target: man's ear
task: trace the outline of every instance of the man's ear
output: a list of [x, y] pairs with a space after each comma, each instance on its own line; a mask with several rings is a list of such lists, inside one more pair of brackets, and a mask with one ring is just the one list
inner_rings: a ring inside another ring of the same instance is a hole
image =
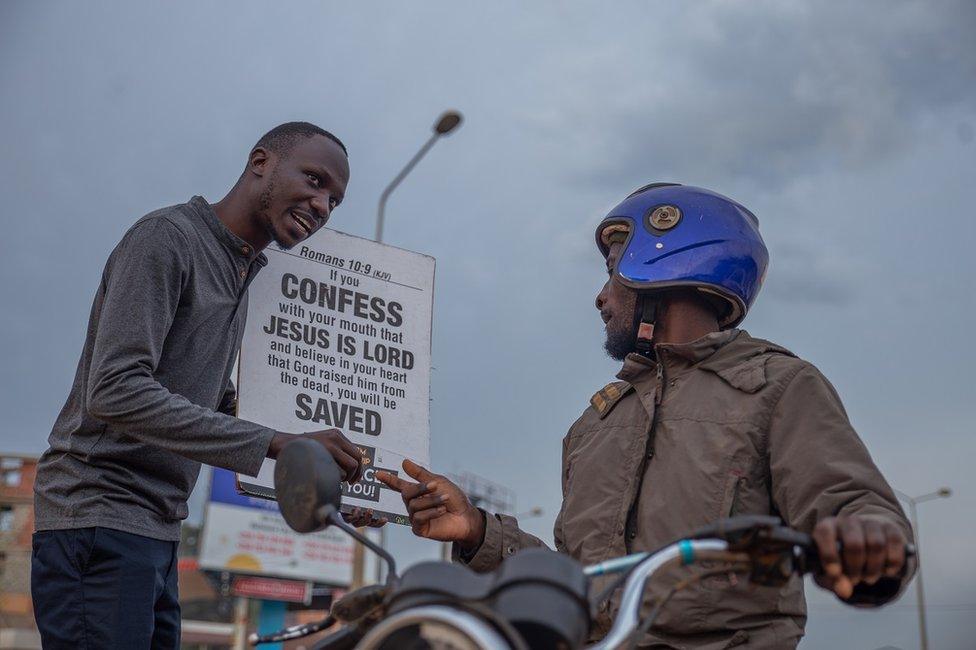
[[273, 153], [262, 147], [257, 147], [252, 150], [249, 156], [247, 171], [257, 176], [262, 177], [269, 171], [275, 157]]

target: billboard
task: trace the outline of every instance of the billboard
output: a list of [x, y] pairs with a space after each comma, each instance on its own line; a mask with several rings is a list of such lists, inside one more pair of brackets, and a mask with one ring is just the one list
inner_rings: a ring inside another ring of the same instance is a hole
[[294, 579], [347, 587], [352, 579], [353, 540], [339, 530], [331, 529], [309, 534], [298, 534], [286, 525], [274, 501], [239, 494], [234, 473], [214, 467], [202, 534], [199, 566], [203, 569]]

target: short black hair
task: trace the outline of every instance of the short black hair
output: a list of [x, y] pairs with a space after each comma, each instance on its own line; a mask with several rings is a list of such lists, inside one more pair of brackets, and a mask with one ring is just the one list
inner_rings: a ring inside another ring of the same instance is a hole
[[340, 146], [348, 158], [348, 152], [344, 144], [333, 134], [313, 124], [306, 122], [288, 122], [275, 127], [262, 136], [252, 149], [264, 148], [285, 158], [300, 136], [308, 138], [318, 135], [323, 136], [333, 141]]

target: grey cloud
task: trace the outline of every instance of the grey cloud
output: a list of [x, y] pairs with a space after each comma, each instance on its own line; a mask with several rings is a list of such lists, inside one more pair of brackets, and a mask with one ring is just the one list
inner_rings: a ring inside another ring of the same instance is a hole
[[860, 169], [908, 148], [917, 134], [917, 122], [943, 108], [960, 104], [971, 113], [976, 99], [976, 48], [972, 44], [976, 4], [960, 1], [933, 4], [898, 2], [819, 5], [804, 3], [708, 3], [687, 9], [682, 32], [636, 26], [638, 33], [603, 47], [602, 54], [570, 61], [578, 81], [561, 99], [562, 112], [545, 116], [552, 135], [569, 131], [568, 124], [589, 123], [595, 127], [565, 139], [566, 148], [573, 148], [581, 162], [572, 176], [602, 185], [619, 184], [622, 179], [694, 179], [701, 184], [748, 180], [765, 187], [777, 187], [789, 178], [826, 169]]
[[841, 306], [849, 304], [856, 294], [857, 284], [851, 280], [858, 275], [855, 263], [826, 253], [804, 242], [786, 241], [770, 247], [777, 253], [773, 257], [764, 290], [765, 298], [791, 303], [801, 303], [818, 305]]
[[787, 302], [820, 304], [838, 306], [843, 306], [850, 303], [854, 295], [849, 284], [842, 279], [827, 276], [814, 272], [807, 268], [796, 266], [792, 266], [781, 270], [777, 277], [768, 283], [764, 291], [765, 296]]

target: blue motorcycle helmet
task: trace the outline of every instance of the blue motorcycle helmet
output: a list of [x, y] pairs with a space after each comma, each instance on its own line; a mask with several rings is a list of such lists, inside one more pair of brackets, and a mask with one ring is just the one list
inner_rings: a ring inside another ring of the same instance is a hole
[[604, 258], [608, 257], [611, 244], [620, 241], [624, 243], [613, 270], [622, 284], [638, 291], [639, 349], [649, 350], [658, 301], [656, 295], [668, 290], [687, 288], [697, 289], [717, 309], [721, 329], [734, 328], [744, 319], [760, 290], [768, 265], [768, 252], [759, 232], [757, 218], [745, 207], [726, 197], [706, 189], [672, 183], [652, 183], [633, 192], [601, 221], [596, 231], [597, 245]]

